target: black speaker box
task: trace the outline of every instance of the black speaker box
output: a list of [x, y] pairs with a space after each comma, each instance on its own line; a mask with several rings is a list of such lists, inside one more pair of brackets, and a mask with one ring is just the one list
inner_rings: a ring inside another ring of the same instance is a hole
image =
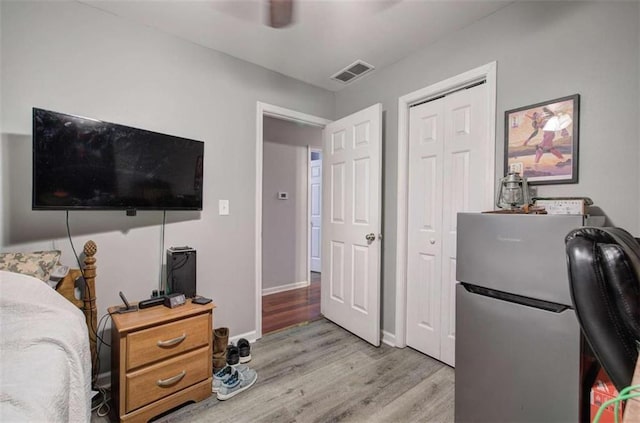
[[180, 293], [184, 294], [186, 298], [193, 298], [196, 294], [196, 250], [186, 247], [172, 247], [167, 250], [167, 286], [168, 294]]

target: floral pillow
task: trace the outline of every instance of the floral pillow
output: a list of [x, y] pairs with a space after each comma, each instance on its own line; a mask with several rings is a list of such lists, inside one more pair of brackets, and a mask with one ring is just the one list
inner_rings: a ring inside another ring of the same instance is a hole
[[61, 253], [59, 250], [53, 250], [49, 251], [41, 251], [26, 253], [0, 253], [0, 270], [6, 270], [11, 272], [23, 274], [32, 276], [47, 282], [54, 267], [58, 264]]

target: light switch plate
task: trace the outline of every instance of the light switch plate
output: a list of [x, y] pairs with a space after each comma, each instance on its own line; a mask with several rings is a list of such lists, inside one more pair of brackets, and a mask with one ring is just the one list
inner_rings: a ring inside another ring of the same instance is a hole
[[221, 200], [223, 199], [219, 200], [219, 215], [229, 215], [229, 200]]

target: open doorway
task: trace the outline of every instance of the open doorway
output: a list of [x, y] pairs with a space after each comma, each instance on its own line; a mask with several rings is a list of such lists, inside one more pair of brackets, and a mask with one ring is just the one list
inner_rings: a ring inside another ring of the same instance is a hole
[[323, 316], [376, 346], [380, 344], [381, 290], [381, 195], [382, 105], [378, 103], [333, 121], [258, 102], [256, 128], [256, 217], [255, 236], [256, 244], [255, 265], [256, 285], [256, 340], [262, 336], [263, 302], [263, 254], [265, 250], [263, 216], [263, 195], [267, 195], [263, 186], [263, 126], [266, 116], [324, 128], [322, 138], [323, 162], [322, 237], [323, 273], [320, 309]]
[[262, 200], [261, 275], [262, 333], [268, 333], [317, 319], [320, 315], [320, 253], [321, 167], [322, 135], [322, 127], [266, 115], [262, 119], [263, 134], [262, 151]]

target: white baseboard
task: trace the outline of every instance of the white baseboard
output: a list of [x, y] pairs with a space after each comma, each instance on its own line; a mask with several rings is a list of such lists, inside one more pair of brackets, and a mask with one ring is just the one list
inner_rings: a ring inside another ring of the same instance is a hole
[[382, 342], [392, 347], [396, 347], [396, 339], [395, 335], [383, 330], [382, 333]]
[[310, 281], [302, 281], [278, 286], [269, 288], [262, 288], [262, 296], [270, 295], [273, 294], [290, 290], [302, 288], [310, 286]]
[[250, 343], [254, 343], [257, 339], [257, 334], [255, 330], [242, 334], [233, 336], [229, 338], [229, 342], [234, 344], [235, 345], [239, 339], [243, 338], [247, 339]]

